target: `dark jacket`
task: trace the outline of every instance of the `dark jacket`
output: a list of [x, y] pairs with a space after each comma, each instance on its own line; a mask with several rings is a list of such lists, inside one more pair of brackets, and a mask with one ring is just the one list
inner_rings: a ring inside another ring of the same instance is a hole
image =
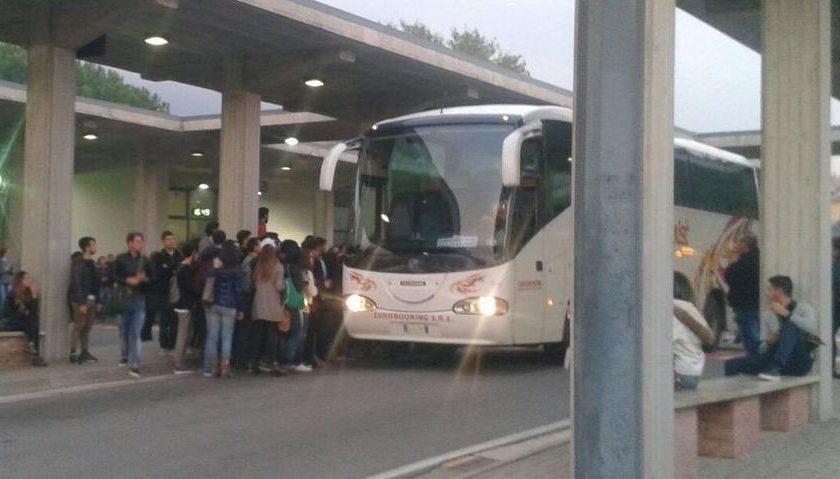
[[760, 289], [759, 266], [759, 260], [760, 254], [757, 248], [746, 253], [737, 261], [726, 268], [724, 275], [726, 281], [729, 287], [729, 291], [727, 296], [730, 306], [734, 309], [751, 309], [758, 310], [760, 303], [759, 295]]
[[176, 279], [179, 290], [180, 297], [178, 302], [173, 306], [177, 309], [193, 310], [199, 303], [201, 293], [194, 289], [194, 277], [196, 273], [196, 265], [183, 263], [177, 267], [176, 275]]
[[70, 300], [73, 304], [81, 305], [87, 304], [88, 296], [95, 296], [95, 303], [100, 303], [99, 293], [100, 287], [100, 277], [94, 260], [90, 259], [79, 258], [72, 261], [71, 269]]
[[133, 295], [143, 297], [148, 293], [148, 284], [154, 282], [156, 275], [154, 266], [148, 258], [142, 255], [138, 255], [137, 257], [133, 257], [130, 253], [127, 252], [116, 256], [113, 266], [113, 273], [114, 281], [119, 285], [126, 285], [126, 279], [135, 275], [144, 270], [146, 275], [149, 279], [149, 282], [136, 287], [128, 286]]
[[184, 259], [182, 254], [176, 250], [170, 255], [165, 249], [155, 253], [151, 258], [153, 264], [157, 275], [155, 282], [150, 285], [150, 293], [161, 296], [167, 296], [169, 289], [169, 282], [182, 261]]
[[242, 312], [244, 306], [243, 295], [243, 286], [242, 273], [239, 268], [221, 269], [212, 268], [207, 273], [207, 278], [214, 278], [213, 291], [213, 305], [235, 309]]

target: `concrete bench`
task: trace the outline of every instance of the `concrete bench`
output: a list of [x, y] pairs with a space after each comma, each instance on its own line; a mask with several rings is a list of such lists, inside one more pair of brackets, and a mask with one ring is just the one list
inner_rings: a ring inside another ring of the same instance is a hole
[[794, 377], [783, 377], [777, 382], [762, 381], [751, 375], [703, 380], [696, 391], [682, 391], [675, 393], [675, 469], [679, 478], [696, 478], [698, 473], [698, 456], [733, 458], [743, 458], [757, 447], [761, 430], [789, 431], [808, 423], [810, 419], [812, 385], [820, 381], [817, 376]]
[[[24, 332], [0, 332], [0, 370], [29, 366], [32, 362], [32, 356], [29, 351], [28, 340]], [[43, 338], [44, 334], [43, 332], [39, 334]]]

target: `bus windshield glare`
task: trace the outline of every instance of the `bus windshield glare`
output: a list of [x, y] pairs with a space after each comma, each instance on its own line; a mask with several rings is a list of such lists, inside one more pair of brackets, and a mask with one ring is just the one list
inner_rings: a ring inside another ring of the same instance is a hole
[[406, 273], [452, 272], [491, 266], [505, 260], [506, 195], [501, 183], [501, 162], [502, 142], [514, 128], [508, 124], [445, 124], [384, 129], [368, 138], [359, 160], [357, 202], [354, 237], [359, 253], [347, 264], [361, 268], [385, 272]]

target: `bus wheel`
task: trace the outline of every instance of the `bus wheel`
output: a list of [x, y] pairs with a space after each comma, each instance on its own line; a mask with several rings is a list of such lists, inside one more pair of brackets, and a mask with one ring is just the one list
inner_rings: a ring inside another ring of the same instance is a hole
[[713, 294], [709, 295], [705, 303], [703, 313], [704, 317], [708, 323], [715, 337], [715, 343], [711, 346], [704, 347], [705, 352], [712, 352], [717, 351], [722, 332], [725, 328], [726, 316], [726, 310], [722, 299], [719, 294]]
[[568, 348], [568, 344], [564, 342], [557, 343], [545, 343], [543, 346], [543, 351], [547, 359], [553, 364], [563, 365]]

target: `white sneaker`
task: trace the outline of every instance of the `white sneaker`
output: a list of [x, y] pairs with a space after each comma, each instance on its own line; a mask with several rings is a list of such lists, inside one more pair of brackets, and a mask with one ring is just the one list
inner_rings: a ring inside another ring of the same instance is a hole
[[312, 367], [304, 364], [301, 364], [294, 366], [293, 369], [296, 372], [310, 372], [312, 371]]

